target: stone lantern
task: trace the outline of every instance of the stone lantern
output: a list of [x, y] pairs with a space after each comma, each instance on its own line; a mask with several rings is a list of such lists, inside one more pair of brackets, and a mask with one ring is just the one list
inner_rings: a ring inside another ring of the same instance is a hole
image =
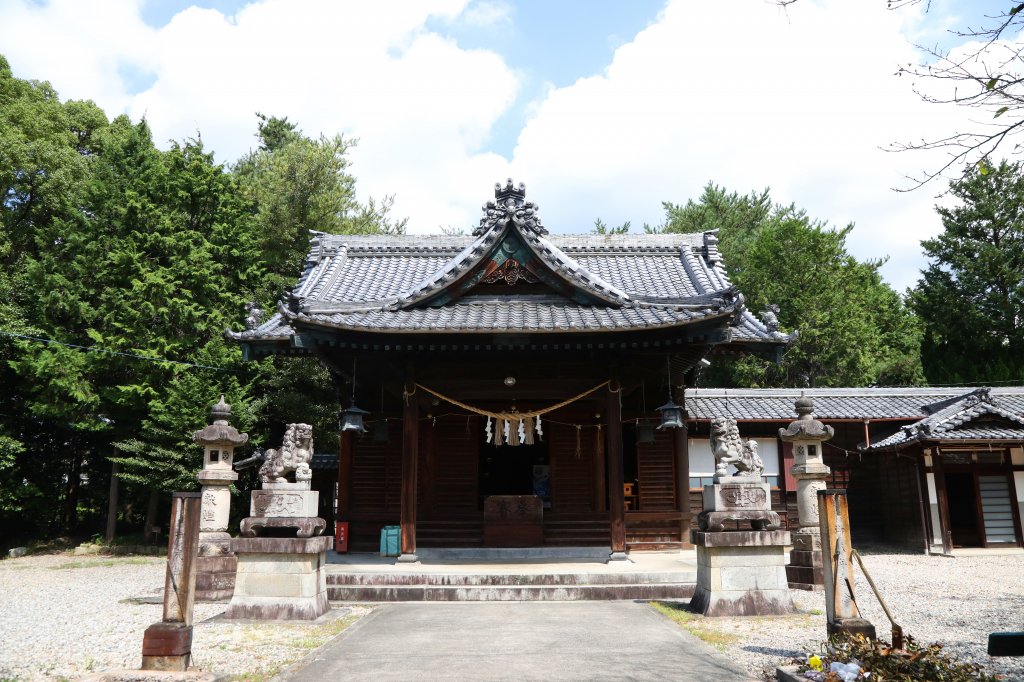
[[211, 410], [212, 423], [193, 435], [193, 442], [204, 447], [204, 466], [196, 477], [202, 488], [202, 498], [200, 518], [200, 547], [197, 571], [197, 599], [208, 601], [229, 598], [233, 592], [236, 561], [230, 545], [228, 529], [231, 497], [230, 486], [239, 476], [233, 469], [234, 449], [248, 443], [248, 434], [242, 433], [228, 423], [232, 412], [222, 396]]
[[822, 444], [834, 436], [834, 428], [823, 424], [813, 416], [813, 399], [802, 395], [795, 402], [795, 410], [799, 417], [787, 427], [779, 430], [779, 439], [792, 444], [794, 463], [790, 472], [797, 481], [797, 498], [799, 529], [792, 533], [793, 545], [787, 570], [790, 587], [798, 589], [823, 589], [824, 581], [822, 566], [821, 547], [817, 493], [826, 488], [826, 481], [831, 469], [822, 462]]

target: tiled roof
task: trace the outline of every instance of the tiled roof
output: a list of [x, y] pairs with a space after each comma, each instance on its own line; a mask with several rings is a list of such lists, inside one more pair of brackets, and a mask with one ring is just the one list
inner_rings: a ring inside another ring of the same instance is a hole
[[905, 426], [890, 436], [862, 449], [866, 451], [897, 449], [912, 443], [926, 441], [975, 440], [1024, 440], [1024, 411], [1012, 401], [994, 394], [991, 389], [983, 388], [964, 394], [954, 401], [946, 401], [944, 406], [912, 424]]
[[[814, 413], [820, 420], [865, 419], [919, 419], [927, 413], [924, 407], [962, 396], [972, 391], [972, 387], [943, 387], [939, 388], [828, 388], [806, 389], [729, 389], [699, 388], [686, 390], [686, 408], [690, 419], [702, 421], [731, 416], [738, 420], [767, 420], [785, 422], [795, 418], [794, 401], [803, 393], [814, 399]], [[991, 388], [991, 394], [1007, 409], [1024, 415], [1024, 387]]]
[[[234, 340], [282, 342], [292, 338], [298, 329], [312, 328], [387, 333], [588, 333], [673, 328], [703, 322], [726, 330], [732, 341], [777, 349], [790, 339], [745, 309], [742, 298], [729, 281], [719, 255], [716, 233], [637, 235], [548, 235], [536, 216], [535, 206], [524, 201], [525, 189], [496, 187], [497, 203], [489, 201], [476, 236], [314, 235], [300, 282], [268, 321], [246, 331], [228, 333]], [[473, 277], [511, 238], [539, 270], [550, 293], [479, 293]]]

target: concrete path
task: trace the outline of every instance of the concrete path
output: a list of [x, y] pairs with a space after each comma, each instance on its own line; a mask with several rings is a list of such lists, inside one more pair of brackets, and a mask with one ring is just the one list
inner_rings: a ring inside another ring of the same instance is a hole
[[610, 602], [522, 602], [400, 603], [383, 605], [311, 657], [299, 668], [280, 677], [290, 682], [416, 680], [662, 680], [712, 682], [751, 679], [729, 661], [642, 602], [616, 601]]

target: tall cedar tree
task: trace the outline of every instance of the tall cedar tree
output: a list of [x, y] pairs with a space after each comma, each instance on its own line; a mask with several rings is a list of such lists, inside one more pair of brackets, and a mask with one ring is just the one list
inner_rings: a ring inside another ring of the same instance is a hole
[[911, 296], [912, 305], [925, 326], [922, 353], [925, 372], [930, 382], [938, 384], [1024, 382], [1024, 178], [1020, 164], [1003, 162], [997, 168], [976, 170], [965, 179], [951, 184], [951, 193], [963, 203], [953, 208], [937, 208], [945, 230], [938, 237], [921, 242], [930, 261]]
[[666, 221], [661, 229], [670, 232], [689, 232], [718, 229], [723, 257], [731, 279], [745, 295], [747, 306], [759, 312], [768, 304], [780, 305], [778, 317], [783, 328], [800, 332], [778, 363], [751, 356], [735, 362], [716, 361], [701, 383], [730, 387], [846, 386], [920, 384], [923, 380], [919, 357], [920, 331], [916, 320], [897, 293], [881, 279], [878, 270], [883, 261], [859, 262], [847, 252], [845, 241], [853, 225], [838, 230], [808, 217], [804, 210], [772, 203], [768, 191], [743, 195], [709, 184], [699, 200], [680, 205], [665, 203]]

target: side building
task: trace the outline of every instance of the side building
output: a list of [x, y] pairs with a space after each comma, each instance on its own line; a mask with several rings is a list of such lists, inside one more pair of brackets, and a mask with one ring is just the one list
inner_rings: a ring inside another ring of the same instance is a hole
[[938, 388], [712, 389], [687, 389], [685, 396], [689, 430], [690, 487], [696, 503], [698, 486], [715, 471], [708, 441], [709, 421], [727, 415], [737, 419], [742, 436], [756, 439], [768, 471], [778, 471], [773, 483], [774, 507], [796, 522], [795, 480], [788, 473], [793, 461], [790, 446], [778, 439], [778, 430], [794, 418], [793, 403], [802, 393], [813, 398], [817, 419], [834, 427], [836, 436], [824, 445], [824, 461], [831, 469], [830, 487], [847, 489], [854, 540], [860, 544], [880, 544], [948, 555], [956, 547], [1024, 547], [1021, 519], [1024, 514], [1024, 387], [980, 388], [946, 387]]

